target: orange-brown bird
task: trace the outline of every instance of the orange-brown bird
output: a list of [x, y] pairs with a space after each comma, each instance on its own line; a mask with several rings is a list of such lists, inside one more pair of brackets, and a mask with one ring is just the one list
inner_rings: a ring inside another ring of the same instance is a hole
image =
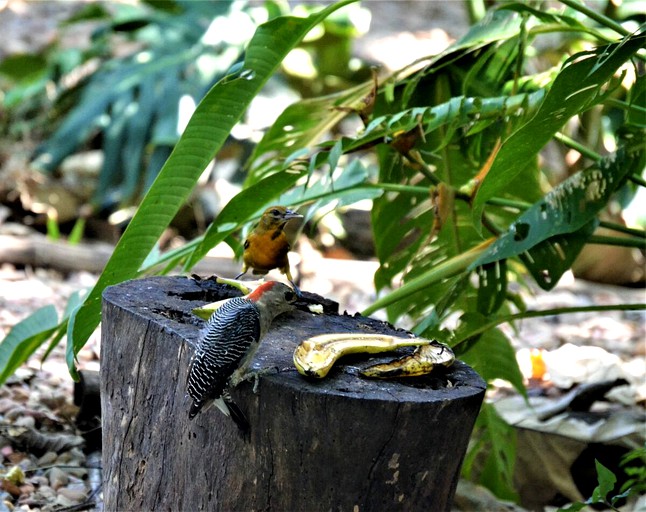
[[272, 206], [265, 211], [256, 227], [250, 233], [244, 243], [243, 262], [242, 272], [235, 278], [237, 279], [246, 273], [249, 268], [253, 269], [253, 274], [263, 275], [275, 268], [279, 269], [287, 278], [298, 295], [301, 295], [300, 289], [294, 283], [290, 270], [288, 255], [290, 248], [290, 243], [284, 229], [288, 221], [295, 218], [303, 218], [299, 213], [281, 206]]

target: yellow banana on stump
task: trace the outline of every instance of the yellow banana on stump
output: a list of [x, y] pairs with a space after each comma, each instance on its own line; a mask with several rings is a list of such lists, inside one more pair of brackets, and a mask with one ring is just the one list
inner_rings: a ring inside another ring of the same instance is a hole
[[362, 376], [370, 378], [380, 378], [413, 377], [423, 376], [428, 374], [438, 365], [448, 367], [452, 365], [455, 360], [455, 356], [452, 350], [447, 346], [436, 341], [432, 341], [430, 344], [418, 347], [411, 355], [386, 363], [374, 365], [360, 372]]
[[332, 333], [313, 337], [304, 341], [296, 348], [293, 358], [296, 369], [303, 375], [308, 377], [321, 378], [325, 377], [338, 359], [348, 354], [366, 353], [371, 354], [392, 351], [399, 348], [413, 346], [417, 348], [413, 354], [389, 363], [375, 365], [361, 372], [362, 376], [374, 378], [387, 378], [424, 375], [432, 370], [435, 365], [451, 366], [455, 358], [450, 348], [437, 342], [421, 338], [402, 338], [390, 335], [345, 333]]

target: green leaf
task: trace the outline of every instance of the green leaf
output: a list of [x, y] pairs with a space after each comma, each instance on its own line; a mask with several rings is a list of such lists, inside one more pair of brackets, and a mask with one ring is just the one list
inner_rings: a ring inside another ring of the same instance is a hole
[[308, 209], [312, 211], [319, 210], [331, 202], [336, 201], [336, 208], [365, 199], [370, 199], [383, 193], [378, 187], [368, 186], [368, 179], [370, 175], [370, 169], [364, 165], [359, 158], [351, 161], [342, 168], [338, 168], [332, 175], [326, 174], [321, 175], [317, 180], [293, 188], [281, 196], [278, 202], [282, 204], [291, 205], [306, 204], [316, 202]]
[[477, 269], [479, 284], [477, 298], [477, 308], [478, 312], [486, 316], [493, 314], [500, 308], [506, 298], [507, 288], [507, 270], [506, 263], [504, 260], [491, 264], [483, 265]]
[[454, 132], [459, 127], [468, 127], [477, 121], [486, 120], [498, 120], [503, 117], [521, 114], [525, 116], [532, 115], [540, 106], [545, 94], [542, 90], [526, 94], [485, 98], [475, 97], [457, 96], [432, 106], [416, 107], [377, 117], [371, 121], [362, 134], [344, 144], [344, 151], [347, 152], [367, 146], [375, 142], [389, 141], [397, 133], [406, 132], [420, 125], [425, 135], [448, 125]]
[[47, 348], [42, 357], [41, 362], [44, 362], [67, 332], [68, 322], [70, 316], [73, 312], [81, 303], [81, 292], [76, 291], [71, 294], [68, 300], [60, 323], [57, 327], [55, 332]]
[[[557, 236], [576, 232], [580, 229], [582, 234], [591, 234], [588, 225], [600, 210], [605, 206], [616, 189], [623, 184], [625, 176], [641, 161], [634, 155], [626, 156], [625, 152], [621, 150], [605, 158], [593, 167], [575, 174], [560, 184], [522, 214], [496, 242], [469, 267], [473, 270], [478, 266], [526, 253], [542, 242]], [[551, 247], [553, 254], [547, 254], [546, 260], [550, 257], [555, 261], [571, 261], [575, 251], [570, 249], [567, 254], [555, 244], [569, 239], [553, 239]], [[552, 275], [552, 287], [558, 279], [554, 280], [558, 273]], [[537, 253], [547, 250], [543, 247], [536, 249]], [[577, 254], [581, 244], [576, 244]]]
[[270, 162], [287, 158], [296, 148], [304, 148], [316, 142], [320, 136], [329, 130], [349, 114], [338, 107], [351, 107], [369, 92], [372, 82], [367, 82], [353, 88], [331, 95], [299, 101], [287, 107], [265, 134], [254, 150], [247, 164], [250, 171], [245, 184], [251, 185], [266, 175], [268, 164], [261, 159], [271, 157]]
[[505, 140], [491, 168], [478, 190], [475, 198], [473, 212], [474, 225], [478, 226], [486, 202], [506, 187], [538, 153], [571, 117], [581, 113], [603, 99], [603, 85], [611, 80], [617, 69], [631, 58], [646, 42], [646, 35], [625, 37], [621, 42], [601, 47], [591, 51], [578, 53], [568, 60], [556, 78], [536, 115], [528, 122]]
[[570, 31], [574, 29], [590, 34], [602, 41], [608, 42], [612, 42], [601, 32], [585, 25], [575, 18], [556, 12], [547, 12], [536, 9], [527, 4], [519, 3], [509, 3], [501, 6], [500, 10], [510, 10], [521, 13], [527, 13], [532, 15], [545, 24], [561, 28], [565, 31]]
[[[494, 379], [500, 379], [508, 381], [519, 393], [526, 397], [527, 393], [523, 381], [523, 377], [516, 360], [515, 351], [507, 337], [497, 327], [486, 331], [464, 351], [464, 347], [458, 347], [462, 350], [456, 350], [456, 354], [464, 361], [471, 366], [488, 382]], [[460, 325], [454, 335], [454, 339], [451, 344], [460, 343], [471, 336], [468, 332], [474, 327], [480, 327], [486, 320], [485, 316], [474, 313], [465, 313], [460, 320]]]
[[28, 81], [32, 82], [47, 72], [47, 61], [41, 55], [21, 54], [15, 54], [6, 57], [0, 61], [0, 74], [14, 81]]
[[555, 287], [564, 273], [569, 270], [582, 249], [594, 232], [599, 222], [595, 218], [573, 233], [562, 234], [551, 237], [539, 243], [524, 253], [519, 254], [519, 257], [538, 285], [543, 289], [548, 291]]
[[613, 490], [617, 480], [613, 472], [604, 466], [597, 460], [595, 458], [595, 463], [598, 480], [598, 486], [593, 491], [591, 498], [585, 502], [589, 504], [600, 503], [604, 503], [607, 497]]
[[313, 27], [331, 13], [355, 0], [347, 0], [330, 6], [307, 18], [282, 17], [271, 20], [258, 28], [247, 48], [243, 71], [236, 77], [223, 80], [214, 86], [200, 103], [189, 122], [183, 135], [168, 159], [120, 240], [97, 283], [84, 302], [71, 317], [68, 327], [68, 342], [67, 359], [70, 370], [74, 372], [74, 358], [100, 322], [101, 294], [106, 287], [134, 277], [158, 239], [189, 195], [199, 177], [226, 139], [230, 131], [242, 116], [251, 101], [278, 67], [285, 56]]
[[48, 305], [37, 310], [29, 316], [15, 325], [0, 344], [0, 384], [4, 383], [15, 371], [21, 365], [26, 361], [41, 344], [51, 336], [58, 326], [58, 316], [54, 305]]
[[386, 307], [394, 303], [407, 297], [411, 294], [432, 286], [441, 281], [466, 271], [469, 266], [486, 250], [487, 243], [485, 243], [443, 262], [419, 276], [407, 282], [402, 286], [385, 296], [377, 300], [362, 312], [363, 316], [367, 316], [382, 308]]
[[514, 428], [507, 424], [497, 413], [493, 405], [485, 402], [482, 407], [476, 423], [476, 436], [481, 438], [480, 446], [485, 445], [487, 454], [482, 471], [479, 476], [479, 483], [491, 490], [497, 496], [502, 499], [517, 501], [518, 497], [513, 485], [513, 479], [516, 451], [516, 436]]

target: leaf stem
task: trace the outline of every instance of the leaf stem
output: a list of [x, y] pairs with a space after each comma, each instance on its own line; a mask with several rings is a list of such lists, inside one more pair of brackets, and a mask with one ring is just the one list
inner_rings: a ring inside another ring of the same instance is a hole
[[533, 205], [530, 203], [518, 200], [514, 200], [503, 198], [499, 198], [493, 197], [487, 200], [487, 204], [494, 206], [506, 207], [515, 209], [520, 210], [525, 210], [531, 207]]
[[628, 179], [634, 183], [643, 187], [646, 187], [646, 180], [640, 176], [635, 174], [629, 174]]
[[490, 244], [494, 242], [497, 238], [493, 237], [475, 247], [465, 252], [447, 260], [434, 267], [427, 272], [407, 282], [399, 288], [395, 289], [387, 295], [377, 300], [362, 312], [363, 316], [368, 316], [376, 311], [392, 304], [439, 281], [443, 280], [463, 272], [486, 251]]
[[615, 31], [623, 36], [630, 36], [631, 32], [615, 21], [598, 12], [591, 9], [575, 0], [560, 0], [562, 3], [596, 21], [600, 24]]
[[593, 235], [588, 239], [587, 243], [593, 244], [606, 245], [628, 247], [633, 247], [642, 249], [646, 249], [646, 241], [642, 239], [637, 240], [632, 238], [620, 237], [599, 236]]
[[602, 156], [590, 149], [564, 134], [560, 132], [556, 132], [553, 137], [566, 146], [577, 151], [583, 155], [596, 162], [602, 159]]
[[618, 224], [610, 222], [604, 221], [600, 221], [599, 226], [616, 231], [624, 233], [637, 237], [642, 238], [646, 238], [646, 231], [638, 229], [631, 228]]
[[619, 311], [646, 310], [646, 304], [642, 303], [632, 303], [628, 304], [621, 304], [597, 306], [587, 306], [565, 307], [555, 308], [543, 310], [531, 310], [509, 315], [505, 315], [491, 320], [482, 325], [470, 332], [465, 334], [464, 338], [457, 343], [453, 345], [454, 349], [463, 343], [470, 339], [504, 323], [508, 323], [529, 318], [588, 312]]
[[469, 17], [470, 24], [472, 25], [482, 20], [486, 14], [486, 8], [485, 4], [483, 0], [464, 0], [467, 10]]
[[628, 103], [624, 101], [611, 97], [607, 97], [604, 102], [606, 105], [625, 110], [634, 110], [642, 115], [646, 115], [646, 108], [643, 107], [634, 103]]

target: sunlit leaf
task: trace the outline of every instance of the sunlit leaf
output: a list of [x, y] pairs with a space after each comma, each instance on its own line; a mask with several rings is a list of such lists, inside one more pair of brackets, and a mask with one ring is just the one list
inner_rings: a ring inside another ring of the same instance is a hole
[[22, 364], [30, 357], [37, 348], [51, 336], [58, 326], [59, 320], [54, 305], [48, 305], [37, 310], [28, 317], [16, 324], [0, 344], [0, 384], [4, 383], [15, 371]]
[[166, 227], [187, 198], [202, 172], [226, 139], [230, 131], [241, 117], [251, 101], [278, 67], [283, 58], [307, 33], [314, 26], [331, 13], [353, 0], [348, 0], [333, 5], [307, 18], [281, 17], [268, 22], [258, 28], [246, 51], [244, 69], [238, 76], [224, 80], [215, 85], [198, 106], [187, 126], [183, 135], [142, 202], [138, 211], [129, 224], [94, 288], [84, 302], [71, 317], [68, 327], [68, 341], [67, 359], [70, 369], [74, 371], [74, 357], [85, 343], [100, 321], [101, 295], [105, 288], [134, 276]]
[[560, 128], [572, 117], [588, 109], [603, 98], [603, 85], [609, 81], [617, 70], [621, 66], [646, 43], [646, 35], [630, 36], [620, 42], [577, 54], [568, 60], [552, 85], [539, 110], [533, 118], [504, 141], [491, 169], [479, 188], [474, 202], [473, 219], [478, 222], [482, 214], [486, 201], [502, 190], [549, 141]]
[[345, 111], [336, 107], [349, 107], [364, 96], [371, 87], [371, 83], [367, 82], [353, 88], [331, 95], [299, 101], [286, 108], [265, 134], [259, 144], [255, 147], [247, 165], [251, 171], [245, 183], [249, 185], [263, 177], [267, 170], [267, 166], [262, 164], [264, 159], [278, 160], [287, 158], [295, 148], [305, 148], [315, 143], [327, 131], [349, 114]]
[[[610, 197], [623, 182], [625, 177], [640, 161], [638, 157], [632, 154], [627, 156], [624, 151], [620, 151], [605, 158], [592, 168], [582, 171], [568, 178], [522, 214], [510, 227], [470, 268], [523, 254], [535, 248], [538, 244], [556, 236], [575, 232], [584, 228], [607, 203]], [[567, 239], [554, 239], [550, 245], [536, 249], [536, 256], [551, 250], [556, 258], [551, 260], [564, 262], [557, 268], [562, 269], [565, 263], [572, 261], [572, 255], [576, 256], [574, 248], [580, 249], [582, 244], [578, 243], [572, 247], [565, 246]], [[555, 271], [552, 278], [558, 280], [559, 271]], [[540, 264], [547, 264], [550, 258], [545, 258]], [[581, 232], [591, 234], [590, 228]], [[574, 237], [570, 243], [580, 242]], [[527, 257], [530, 262], [533, 257], [531, 253]]]

